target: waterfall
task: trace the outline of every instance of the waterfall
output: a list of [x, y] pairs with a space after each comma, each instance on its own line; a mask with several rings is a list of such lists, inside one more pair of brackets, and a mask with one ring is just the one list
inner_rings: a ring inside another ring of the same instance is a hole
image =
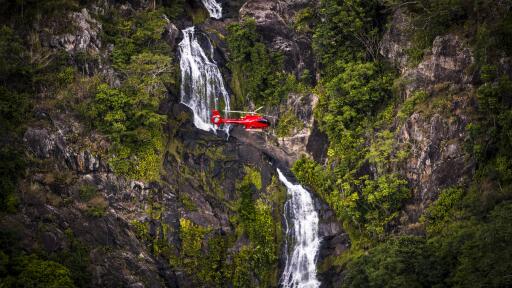
[[[196, 33], [195, 27], [190, 27], [183, 30], [183, 40], [179, 43], [181, 78], [181, 102], [191, 108], [194, 114], [194, 123], [197, 128], [208, 131], [215, 130], [214, 126], [210, 123], [211, 112], [214, 108], [220, 110], [220, 106], [223, 105], [226, 112], [230, 109], [229, 96], [225, 87], [221, 73], [213, 58], [214, 50], [213, 46], [210, 41], [204, 34]], [[199, 41], [207, 46], [209, 51], [205, 51]], [[205, 39], [198, 39], [202, 37]]]
[[285, 268], [281, 280], [281, 284], [283, 288], [316, 288], [320, 286], [320, 282], [316, 279], [316, 258], [320, 245], [320, 239], [318, 235], [318, 226], [319, 218], [314, 206], [313, 200], [309, 192], [300, 185], [290, 183], [278, 168], [277, 170], [280, 181], [287, 187], [288, 195], [288, 199], [285, 204], [285, 215], [286, 223], [285, 227], [286, 237], [290, 237], [294, 239], [294, 246], [292, 252], [288, 251], [288, 243], [286, 243], [286, 259]]
[[202, 0], [202, 2], [205, 7], [208, 11], [210, 15], [210, 17], [217, 19], [223, 18], [222, 17], [222, 8], [221, 4], [214, 0]]

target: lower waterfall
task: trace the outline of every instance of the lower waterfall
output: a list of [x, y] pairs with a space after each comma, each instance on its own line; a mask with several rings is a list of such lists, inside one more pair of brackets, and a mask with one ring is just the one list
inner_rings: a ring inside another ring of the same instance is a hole
[[[222, 75], [214, 59], [214, 48], [207, 36], [197, 31], [195, 27], [190, 27], [183, 30], [183, 40], [179, 43], [181, 78], [181, 102], [193, 110], [195, 126], [199, 129], [216, 132], [215, 128], [210, 122], [210, 117], [213, 109], [229, 111], [230, 107], [229, 95], [224, 85]], [[293, 249], [289, 250], [287, 240], [285, 250], [286, 259], [284, 271], [281, 277], [280, 284], [282, 288], [316, 288], [321, 285], [316, 276], [316, 260], [320, 245], [320, 239], [318, 235], [318, 228], [319, 218], [314, 206], [313, 200], [309, 192], [300, 185], [290, 183], [278, 168], [279, 180], [288, 188], [288, 199], [285, 204], [285, 231], [287, 239], [293, 239]], [[201, 0], [212, 18], [220, 19], [222, 15], [222, 7], [214, 0]], [[224, 129], [228, 132], [230, 128], [226, 125]]]
[[286, 247], [286, 264], [281, 279], [281, 287], [286, 288], [315, 288], [320, 286], [320, 282], [316, 279], [316, 260], [320, 245], [320, 239], [318, 235], [318, 228], [319, 218], [314, 206], [313, 200], [309, 192], [300, 185], [290, 183], [279, 169], [277, 169], [280, 181], [287, 187], [288, 195], [288, 199], [285, 204], [286, 236], [294, 239], [294, 246], [291, 252]]

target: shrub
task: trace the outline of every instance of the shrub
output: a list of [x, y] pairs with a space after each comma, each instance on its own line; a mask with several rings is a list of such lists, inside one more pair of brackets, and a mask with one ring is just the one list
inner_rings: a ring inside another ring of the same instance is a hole
[[319, 120], [321, 127], [328, 135], [330, 139], [339, 139], [340, 130], [347, 129], [354, 129], [364, 117], [370, 116], [374, 113], [381, 107], [383, 102], [390, 98], [393, 78], [393, 74], [385, 70], [377, 64], [369, 62], [367, 63], [349, 63], [341, 65], [343, 72], [338, 75], [331, 80], [324, 83], [320, 94], [319, 101], [315, 114]]
[[454, 286], [461, 287], [505, 287], [511, 285], [512, 281], [509, 276], [512, 268], [512, 243], [510, 235], [512, 235], [512, 205], [509, 203], [503, 203], [496, 206], [490, 214], [487, 222], [481, 225], [474, 227], [475, 233], [474, 238], [464, 243], [460, 251], [459, 264], [453, 274], [452, 282]]
[[304, 123], [297, 117], [293, 111], [289, 110], [288, 109], [279, 119], [279, 120], [278, 124], [276, 128], [276, 135], [279, 137], [283, 137], [290, 136], [293, 131], [299, 131], [304, 127]]
[[33, 257], [26, 257], [22, 259], [23, 268], [16, 280], [16, 285], [23, 287], [52, 287], [56, 288], [75, 287], [72, 280], [70, 272], [67, 268], [53, 261], [47, 261], [31, 258]]
[[405, 100], [397, 115], [399, 120], [403, 121], [411, 115], [414, 111], [415, 107], [419, 104], [423, 102], [427, 99], [428, 95], [426, 92], [420, 90], [413, 93], [409, 98]]
[[0, 161], [3, 165], [0, 165], [0, 185], [2, 188], [0, 192], [0, 207], [7, 212], [15, 212], [17, 207], [18, 199], [16, 195], [18, 179], [23, 176], [26, 165], [26, 161], [20, 150], [7, 146], [0, 148]]
[[421, 220], [427, 225], [426, 229], [429, 234], [434, 234], [442, 232], [449, 223], [461, 219], [463, 215], [463, 199], [465, 195], [464, 190], [459, 187], [453, 187], [442, 190], [437, 200], [427, 208]]
[[86, 202], [90, 200], [97, 195], [97, 191], [98, 193], [96, 186], [91, 184], [84, 184], [80, 186], [78, 191], [79, 193], [79, 197], [81, 201], [85, 201]]
[[96, 196], [88, 201], [87, 203], [86, 214], [92, 217], [96, 217], [97, 218], [102, 217], [106, 215], [106, 211], [108, 207], [108, 203], [107, 202], [103, 197], [104, 196]]

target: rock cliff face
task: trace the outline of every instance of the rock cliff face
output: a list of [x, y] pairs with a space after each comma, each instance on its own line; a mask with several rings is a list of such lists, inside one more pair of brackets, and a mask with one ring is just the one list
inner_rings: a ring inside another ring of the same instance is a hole
[[[65, 126], [49, 125], [40, 128], [34, 127], [27, 130], [24, 137], [27, 147], [36, 158], [53, 168], [32, 173], [24, 182], [27, 187], [23, 199], [24, 209], [22, 214], [6, 217], [1, 224], [5, 227], [21, 227], [25, 236], [22, 246], [30, 252], [39, 245], [48, 252], [56, 251], [70, 244], [64, 233], [69, 229], [75, 238], [90, 247], [90, 267], [93, 286], [155, 287], [189, 287], [190, 281], [184, 274], [171, 268], [165, 260], [155, 256], [144, 237], [160, 239], [171, 245], [179, 245], [180, 218], [188, 219], [197, 225], [211, 229], [216, 234], [226, 234], [235, 233], [229, 219], [236, 213], [225, 205], [240, 198], [235, 185], [243, 177], [244, 166], [257, 167], [261, 174], [262, 188], [261, 193], [267, 193], [266, 189], [271, 183], [275, 170], [271, 164], [274, 160], [257, 148], [240, 142], [233, 137], [229, 140], [195, 129], [191, 121], [192, 116], [186, 107], [172, 102], [168, 113], [189, 119], [176, 126], [169, 127], [171, 136], [169, 151], [165, 156], [163, 181], [147, 183], [131, 180], [115, 175], [101, 156], [93, 154], [83, 146], [83, 139], [76, 137], [66, 123], [75, 123], [74, 133], [82, 129], [78, 123], [65, 118]], [[322, 230], [325, 235], [331, 235], [340, 229], [326, 223]], [[83, 199], [84, 187], [92, 187], [94, 194], [93, 199]], [[149, 230], [143, 234], [135, 228], [139, 223], [147, 226]], [[92, 215], [91, 207], [102, 208], [101, 217]], [[48, 222], [42, 229], [39, 221]], [[275, 207], [277, 215], [281, 208]]]
[[436, 37], [431, 48], [418, 65], [412, 67], [409, 63], [406, 51], [411, 46], [410, 36], [407, 30], [410, 20], [399, 9], [394, 15], [390, 27], [383, 38], [381, 53], [400, 69], [400, 80], [403, 99], [408, 99], [418, 92], [425, 93], [428, 103], [415, 107], [415, 112], [397, 127], [396, 139], [399, 149], [408, 151], [409, 155], [400, 170], [406, 177], [412, 189], [413, 200], [409, 203], [402, 214], [401, 227], [405, 232], [422, 233], [422, 228], [418, 221], [425, 208], [436, 199], [442, 189], [450, 186], [461, 185], [470, 180], [473, 172], [474, 164], [468, 157], [464, 148], [464, 143], [467, 137], [466, 127], [475, 111], [474, 96], [474, 76], [470, 66], [475, 63], [472, 52], [459, 36], [451, 34]]
[[[305, 126], [288, 137], [256, 136], [235, 129], [230, 140], [193, 128], [190, 111], [179, 103], [178, 95], [170, 92], [162, 109], [170, 118], [166, 131], [166, 151], [162, 167], [162, 178], [159, 182], [144, 183], [116, 175], [110, 167], [105, 154], [111, 144], [105, 137], [89, 130], [71, 113], [58, 113], [45, 109], [35, 111], [37, 121], [26, 130], [23, 139], [30, 154], [37, 164], [21, 183], [22, 211], [1, 219], [0, 228], [20, 228], [23, 238], [21, 244], [26, 251], [41, 249], [47, 252], [58, 251], [73, 244], [69, 233], [89, 248], [90, 263], [89, 268], [93, 285], [99, 287], [191, 287], [191, 281], [185, 273], [154, 253], [158, 245], [147, 239], [157, 239], [167, 244], [173, 254], [180, 243], [180, 219], [186, 219], [197, 225], [211, 228], [213, 236], [238, 233], [230, 220], [236, 213], [231, 206], [241, 197], [236, 186], [245, 177], [244, 167], [248, 166], [260, 170], [262, 186], [253, 197], [271, 197], [270, 189], [277, 166], [287, 168], [302, 155], [309, 155], [322, 164], [328, 144], [326, 136], [318, 130], [312, 113], [318, 98], [313, 94], [293, 94], [288, 97], [287, 106]], [[474, 164], [464, 151], [464, 141], [467, 136], [466, 128], [474, 110], [472, 65], [474, 61], [472, 52], [460, 37], [450, 34], [435, 38], [432, 49], [416, 67], [409, 66], [406, 51], [410, 46], [410, 39], [406, 29], [409, 21], [401, 11], [397, 11], [383, 39], [381, 53], [400, 70], [403, 99], [409, 99], [421, 90], [430, 100], [402, 121], [394, 121], [396, 150], [408, 150], [408, 156], [394, 168], [406, 177], [412, 190], [412, 199], [401, 214], [396, 230], [406, 233], [424, 233], [418, 219], [443, 188], [464, 183], [472, 175]], [[216, 31], [225, 32], [225, 25], [237, 17], [253, 17], [268, 47], [285, 55], [285, 69], [298, 75], [307, 70], [315, 76], [316, 65], [309, 37], [296, 32], [291, 27], [295, 13], [308, 5], [316, 5], [316, 1], [266, 0], [230, 1], [222, 1], [228, 19], [221, 22], [203, 24], [204, 30], [214, 27]], [[74, 55], [84, 52], [98, 56], [98, 60], [83, 67], [88, 75], [102, 75], [114, 86], [119, 85], [119, 77], [109, 65], [109, 58], [112, 48], [101, 43], [102, 24], [86, 9], [70, 14], [76, 31], [50, 37], [45, 46]], [[350, 247], [350, 241], [331, 209], [319, 199], [314, 200], [320, 216], [320, 235], [323, 239], [319, 259], [322, 263], [331, 256], [340, 255]], [[331, 270], [326, 260], [325, 267], [318, 267], [323, 287], [334, 287], [342, 281], [343, 271]], [[168, 22], [163, 36], [174, 50], [180, 38], [179, 23]], [[282, 214], [280, 203], [272, 203], [272, 213], [276, 218]], [[220, 48], [215, 54], [219, 63], [223, 64], [226, 56]], [[222, 37], [209, 32], [217, 45], [222, 48]], [[127, 4], [121, 7], [122, 14], [139, 6]]]

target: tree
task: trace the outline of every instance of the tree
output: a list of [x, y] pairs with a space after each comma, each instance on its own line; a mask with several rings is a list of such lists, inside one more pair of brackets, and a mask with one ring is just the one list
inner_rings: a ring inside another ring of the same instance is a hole
[[382, 32], [383, 24], [385, 17], [383, 13], [384, 9], [377, 0], [368, 1], [354, 0], [339, 1], [335, 0], [322, 0], [320, 6], [319, 13], [321, 21], [316, 25], [313, 37], [313, 47], [316, 55], [323, 67], [324, 74], [328, 77], [336, 75], [337, 71], [336, 63], [340, 62], [359, 61], [369, 59], [374, 61], [378, 59], [378, 54], [380, 46], [380, 36]]
[[287, 76], [282, 70], [282, 59], [277, 55], [269, 52], [256, 30], [256, 24], [254, 19], [248, 18], [239, 23], [229, 24], [227, 39], [230, 59], [228, 65], [233, 74], [231, 85], [237, 97], [243, 101], [246, 97], [256, 105], [278, 105], [287, 92], [283, 87], [286, 88]]

